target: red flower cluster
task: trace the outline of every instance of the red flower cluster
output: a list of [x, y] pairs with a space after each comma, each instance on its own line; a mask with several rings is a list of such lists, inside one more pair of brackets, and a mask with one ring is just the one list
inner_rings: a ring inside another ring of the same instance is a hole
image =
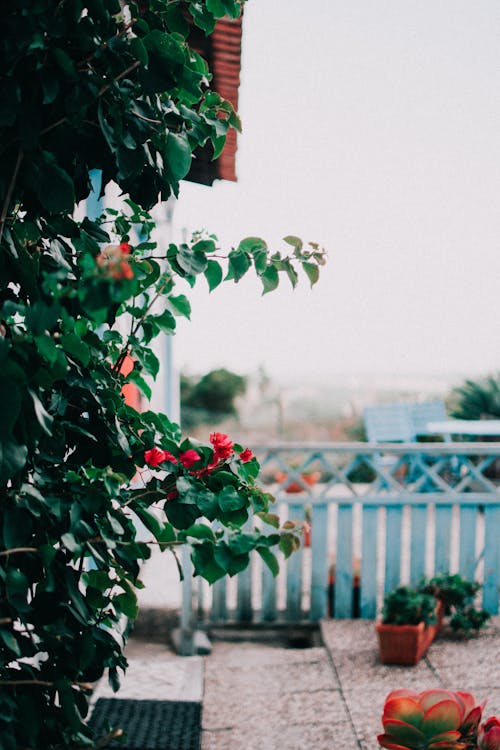
[[168, 451], [161, 450], [155, 446], [152, 449], [145, 451], [144, 456], [145, 463], [147, 463], [150, 467], [154, 468], [158, 467], [162, 463], [168, 461], [172, 463], [177, 463], [176, 457]]
[[[147, 465], [152, 468], [156, 468], [164, 462], [169, 462], [175, 464], [180, 463], [185, 469], [191, 469], [195, 463], [202, 459], [197, 451], [193, 449], [189, 449], [180, 454], [177, 459], [171, 452], [154, 447], [144, 452], [144, 460]], [[207, 467], [190, 472], [198, 476], [202, 476], [207, 474], [218, 465], [219, 461], [225, 460], [231, 457], [234, 453], [234, 444], [226, 434], [215, 432], [210, 435], [210, 441], [213, 447], [213, 460], [209, 463]], [[252, 451], [247, 448], [238, 454], [240, 459], [243, 463], [250, 461], [253, 457]]]
[[233, 443], [227, 435], [219, 432], [215, 432], [210, 435], [210, 441], [213, 447], [214, 457], [214, 463], [216, 463], [220, 460], [224, 460], [230, 457], [233, 453]]
[[118, 245], [110, 245], [106, 246], [97, 258], [97, 264], [99, 268], [103, 269], [107, 275], [114, 279], [131, 279], [135, 276], [129, 262], [131, 250], [131, 245], [127, 242], [123, 242]]
[[180, 463], [186, 468], [188, 469], [192, 467], [194, 463], [195, 463], [202, 458], [194, 449], [190, 449], [179, 455], [179, 459]]
[[186, 468], [191, 468], [201, 457], [195, 450], [189, 449], [179, 455], [178, 460], [170, 451], [162, 450], [155, 446], [152, 449], [145, 451], [144, 456], [145, 463], [152, 468], [157, 468], [162, 462], [169, 462], [175, 464], [179, 462]]

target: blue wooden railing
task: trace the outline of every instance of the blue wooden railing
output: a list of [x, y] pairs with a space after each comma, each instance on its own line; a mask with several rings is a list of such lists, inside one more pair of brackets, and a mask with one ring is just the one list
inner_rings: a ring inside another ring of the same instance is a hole
[[[370, 444], [366, 443], [281, 443], [252, 446], [261, 463], [263, 485], [276, 497], [276, 508], [283, 522], [287, 519], [302, 520], [308, 515], [311, 520], [311, 546], [300, 550], [287, 561], [282, 561], [278, 578], [274, 579], [256, 555], [249, 568], [234, 579], [220, 581], [210, 591], [200, 582], [190, 595], [195, 616], [215, 623], [244, 622], [315, 622], [333, 612], [337, 618], [353, 616], [353, 595], [359, 597], [359, 615], [365, 618], [375, 618], [385, 592], [401, 582], [416, 582], [423, 575], [454, 570], [483, 582], [482, 605], [493, 614], [498, 612], [500, 576], [500, 472], [495, 476], [500, 463], [500, 443], [449, 443]], [[307, 482], [307, 472], [316, 472], [320, 480], [312, 487]], [[293, 494], [286, 491], [294, 482], [302, 491]]]

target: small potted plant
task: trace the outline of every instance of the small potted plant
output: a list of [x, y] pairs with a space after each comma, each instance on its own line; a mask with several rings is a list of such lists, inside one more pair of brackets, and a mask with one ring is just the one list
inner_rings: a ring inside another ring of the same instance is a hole
[[291, 464], [290, 466], [291, 472], [276, 472], [274, 476], [276, 482], [282, 485], [285, 492], [290, 493], [301, 493], [305, 491], [310, 487], [314, 486], [321, 479], [321, 472], [301, 468], [297, 465]]
[[440, 601], [434, 595], [409, 586], [401, 585], [386, 594], [382, 614], [382, 621], [376, 624], [376, 631], [378, 637], [381, 661], [385, 664], [415, 665], [425, 653], [436, 635], [441, 625], [443, 614], [443, 607]]
[[423, 592], [432, 594], [442, 602], [447, 623], [453, 632], [468, 637], [486, 626], [491, 616], [486, 610], [475, 608], [474, 599], [482, 586], [480, 583], [463, 578], [460, 574], [452, 574], [448, 572], [437, 575], [428, 581], [423, 581], [419, 588]]

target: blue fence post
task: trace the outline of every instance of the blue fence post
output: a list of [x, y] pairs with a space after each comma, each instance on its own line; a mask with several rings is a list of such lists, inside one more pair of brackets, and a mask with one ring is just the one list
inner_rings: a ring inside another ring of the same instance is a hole
[[310, 617], [311, 621], [317, 621], [326, 616], [327, 610], [328, 576], [328, 548], [327, 543], [328, 521], [328, 506], [325, 502], [312, 505], [311, 540], [311, 594]]
[[[287, 581], [286, 585], [287, 589], [287, 620], [294, 622], [302, 620], [302, 548], [292, 554], [287, 561]], [[291, 503], [288, 508], [289, 520], [302, 520], [304, 513], [304, 507], [302, 503]]]
[[486, 505], [484, 512], [485, 538], [484, 555], [484, 577], [483, 600], [483, 607], [494, 615], [498, 614], [499, 580], [500, 550], [499, 537], [500, 539], [500, 506], [496, 505]]
[[402, 507], [399, 505], [390, 505], [386, 507], [386, 540], [385, 561], [384, 592], [386, 593], [400, 584], [401, 567], [401, 541], [402, 519]]
[[427, 517], [427, 505], [413, 505], [411, 508], [411, 530], [410, 553], [410, 583], [415, 586], [425, 574], [426, 564], [426, 539]]
[[378, 523], [378, 506], [370, 505], [364, 505], [362, 511], [362, 547], [361, 570], [361, 580], [360, 613], [362, 618], [371, 619], [375, 618], [377, 606], [377, 581]]
[[352, 533], [352, 505], [338, 504], [338, 511], [337, 534], [337, 552], [335, 574], [335, 616], [341, 618], [350, 618], [352, 614], [353, 568]]

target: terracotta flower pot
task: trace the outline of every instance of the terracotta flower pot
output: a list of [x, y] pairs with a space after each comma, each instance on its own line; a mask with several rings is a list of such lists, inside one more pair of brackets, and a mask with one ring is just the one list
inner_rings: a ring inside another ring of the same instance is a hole
[[[300, 475], [303, 482], [309, 486], [314, 486], [319, 480], [321, 476], [321, 472], [312, 472], [310, 473], [304, 473]], [[300, 493], [305, 491], [305, 487], [297, 481], [291, 481], [285, 488], [285, 492], [290, 493]], [[277, 472], [275, 475], [275, 480], [280, 484], [286, 481], [288, 474], [281, 472]]]
[[412, 665], [417, 664], [427, 650], [441, 628], [444, 613], [442, 604], [439, 600], [436, 612], [437, 620], [435, 624], [426, 626], [423, 622], [416, 625], [399, 625], [378, 623], [375, 625], [378, 637], [381, 662], [385, 664]]

